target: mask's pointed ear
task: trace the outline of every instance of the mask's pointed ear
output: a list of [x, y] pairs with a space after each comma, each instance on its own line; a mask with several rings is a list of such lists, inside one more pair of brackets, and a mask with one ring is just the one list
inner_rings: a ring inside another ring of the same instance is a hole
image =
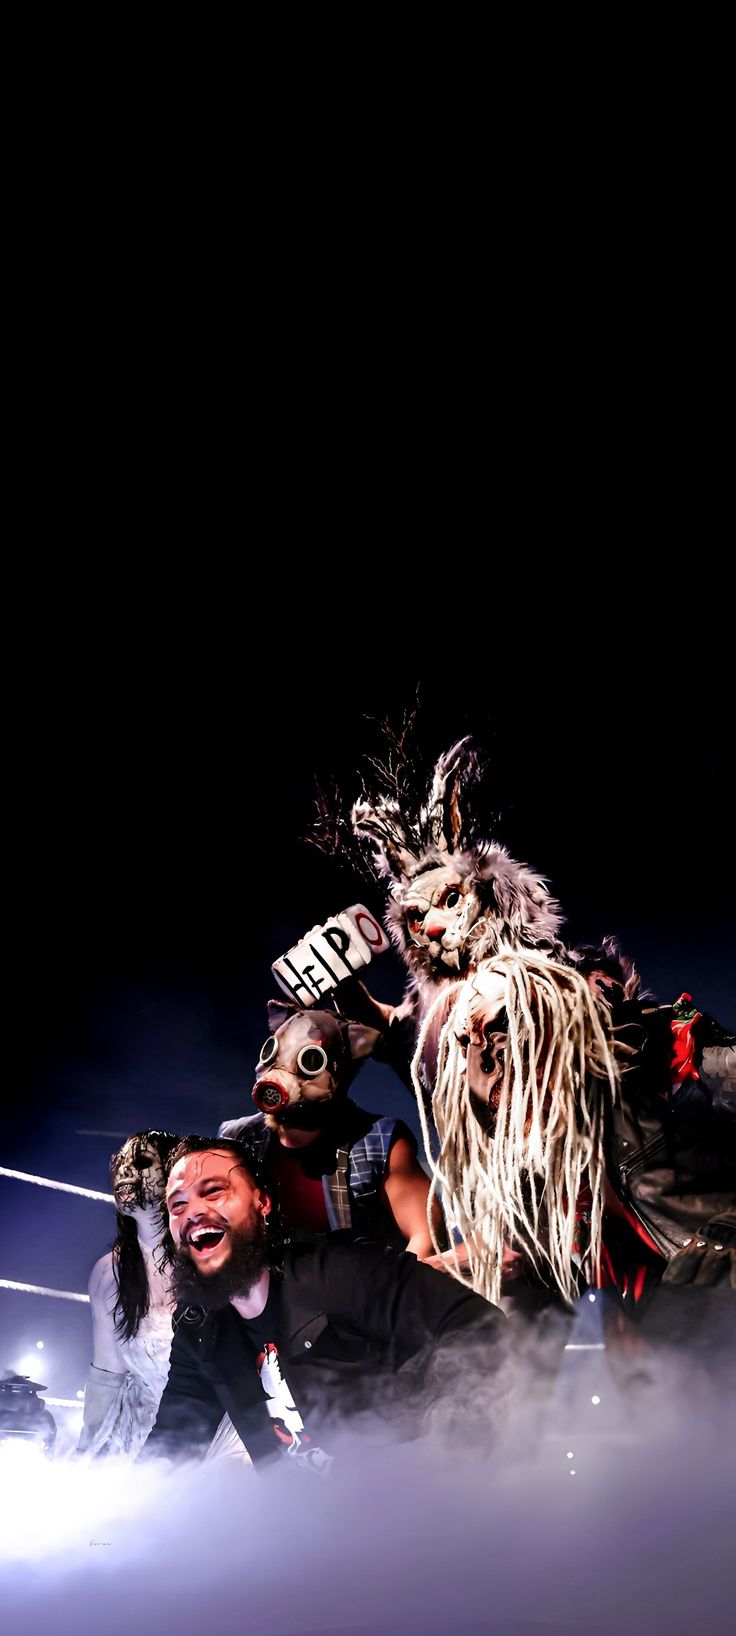
[[426, 810], [422, 814], [423, 831], [427, 833], [429, 842], [442, 851], [455, 852], [463, 828], [459, 800], [460, 785], [472, 760], [470, 737], [459, 741], [440, 757], [435, 767]]
[[362, 1024], [350, 1022], [347, 1027], [347, 1035], [350, 1054], [352, 1061], [358, 1061], [371, 1055], [381, 1037], [380, 1031]]
[[298, 1013], [300, 1008], [292, 1002], [280, 1000], [269, 1000], [267, 1010], [269, 1029], [270, 1033], [275, 1033], [291, 1017]]
[[417, 855], [410, 850], [406, 821], [399, 809], [397, 802], [380, 797], [373, 806], [367, 799], [357, 803], [352, 808], [351, 821], [355, 835], [368, 837], [375, 847], [375, 863], [380, 875], [391, 875], [400, 880], [405, 878], [417, 861]]

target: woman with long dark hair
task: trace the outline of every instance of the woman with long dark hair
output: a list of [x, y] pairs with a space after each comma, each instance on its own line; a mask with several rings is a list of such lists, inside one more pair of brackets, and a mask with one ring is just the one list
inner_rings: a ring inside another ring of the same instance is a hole
[[88, 1282], [93, 1324], [93, 1359], [86, 1384], [84, 1415], [79, 1451], [91, 1454], [123, 1453], [134, 1456], [143, 1444], [154, 1421], [168, 1372], [172, 1333], [173, 1304], [162, 1245], [166, 1222], [162, 1213], [166, 1161], [180, 1138], [168, 1131], [148, 1130], [131, 1135], [111, 1158], [110, 1179], [116, 1205], [116, 1237], [111, 1250], [96, 1262]]

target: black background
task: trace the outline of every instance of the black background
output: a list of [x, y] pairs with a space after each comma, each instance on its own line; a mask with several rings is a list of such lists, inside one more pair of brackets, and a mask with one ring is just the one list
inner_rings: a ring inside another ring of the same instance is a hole
[[[630, 663], [631, 633], [622, 625], [616, 647], [575, 657], [535, 629], [514, 643], [507, 632], [495, 647], [481, 601], [459, 614], [437, 588], [396, 607], [333, 614], [305, 598], [301, 625], [293, 585], [287, 625], [274, 586], [267, 611], [262, 598], [201, 647], [194, 626], [176, 633], [154, 621], [74, 639], [26, 710], [12, 795], [17, 821], [10, 871], [20, 907], [12, 944], [14, 1074], [9, 1120], [34, 1127], [69, 1099], [71, 1064], [98, 1065], [97, 1099], [105, 1099], [100, 1017], [116, 1005], [143, 1010], [164, 994], [178, 997], [184, 1017], [188, 995], [206, 994], [218, 1017], [212, 1032], [251, 1068], [252, 1042], [259, 1043], [271, 960], [310, 925], [357, 898], [380, 910], [382, 895], [305, 844], [317, 777], [357, 794], [359, 759], [376, 745], [375, 721], [387, 712], [395, 723], [420, 691], [415, 745], [428, 764], [455, 738], [470, 730], [487, 753], [497, 836], [546, 875], [565, 912], [571, 942], [618, 933], [661, 999], [687, 986], [725, 1021], [734, 1022], [732, 816], [732, 755], [727, 684], [722, 670], [693, 674], [692, 654], [650, 637], [651, 672], [643, 690], [641, 668]], [[436, 659], [415, 668], [404, 651], [412, 642]], [[404, 978], [398, 967], [382, 984], [396, 995]]]

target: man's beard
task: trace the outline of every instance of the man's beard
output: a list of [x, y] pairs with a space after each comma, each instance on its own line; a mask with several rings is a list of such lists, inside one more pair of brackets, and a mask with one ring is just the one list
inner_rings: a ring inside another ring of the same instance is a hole
[[265, 1221], [259, 1215], [255, 1231], [226, 1228], [230, 1243], [230, 1254], [221, 1268], [211, 1273], [200, 1271], [186, 1247], [179, 1249], [174, 1260], [172, 1274], [172, 1292], [176, 1302], [199, 1306], [209, 1311], [224, 1308], [233, 1297], [247, 1295], [269, 1264], [268, 1236]]

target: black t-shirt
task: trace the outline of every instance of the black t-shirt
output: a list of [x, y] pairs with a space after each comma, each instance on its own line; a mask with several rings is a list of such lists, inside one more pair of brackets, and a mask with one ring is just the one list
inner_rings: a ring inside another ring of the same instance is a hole
[[279, 1283], [272, 1277], [265, 1309], [261, 1314], [251, 1319], [240, 1318], [242, 1335], [252, 1356], [252, 1365], [260, 1382], [266, 1415], [258, 1415], [258, 1404], [253, 1404], [252, 1433], [247, 1442], [248, 1451], [255, 1463], [279, 1452], [319, 1470], [326, 1470], [331, 1463], [331, 1457], [313, 1441], [292, 1391], [293, 1369], [288, 1379], [283, 1369], [279, 1343], [281, 1336], [281, 1306]]
[[[311, 1449], [296, 1420], [301, 1419], [312, 1437], [316, 1424], [363, 1408], [363, 1388], [369, 1384], [372, 1401], [382, 1402], [390, 1374], [399, 1371], [410, 1396], [420, 1396], [419, 1387], [426, 1362], [450, 1357], [457, 1362], [458, 1382], [464, 1378], [467, 1347], [482, 1346], [484, 1381], [499, 1356], [497, 1345], [506, 1324], [500, 1313], [454, 1279], [418, 1264], [415, 1257], [371, 1245], [337, 1244], [334, 1238], [312, 1247], [292, 1246], [284, 1255], [283, 1275], [272, 1273], [266, 1307], [258, 1318], [245, 1320], [232, 1305], [207, 1315], [200, 1309], [177, 1310], [169, 1376], [146, 1452], [204, 1453], [226, 1411], [255, 1461], [280, 1448], [297, 1453]], [[343, 1405], [337, 1404], [333, 1381], [344, 1381]]]

